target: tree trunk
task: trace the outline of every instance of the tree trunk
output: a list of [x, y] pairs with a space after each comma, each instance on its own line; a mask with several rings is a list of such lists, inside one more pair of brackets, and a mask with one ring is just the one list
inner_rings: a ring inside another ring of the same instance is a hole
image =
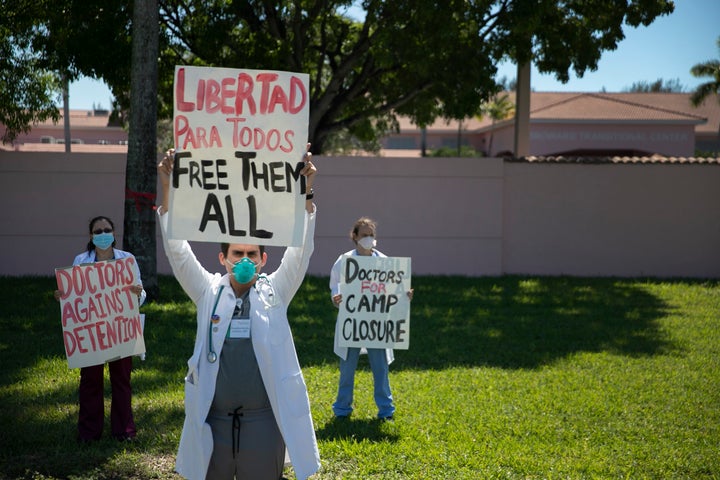
[[[530, 136], [529, 131], [530, 116], [531, 72], [531, 64], [529, 61], [518, 65], [517, 70], [518, 76], [517, 81], [515, 119], [514, 148], [514, 157], [519, 158], [529, 155], [529, 140]], [[530, 48], [528, 45], [528, 52]]]
[[68, 75], [64, 74], [62, 77], [63, 87], [62, 85], [63, 90], [62, 94], [63, 100], [63, 119], [64, 131], [65, 153], [71, 153], [71, 140], [72, 138], [71, 131], [69, 97], [69, 84]]
[[491, 127], [489, 141], [487, 152], [487, 157], [491, 157], [493, 156], [492, 152], [492, 148], [494, 131], [495, 119], [493, 118], [491, 125]]
[[457, 145], [457, 156], [461, 158], [461, 153], [462, 133], [462, 120], [459, 120], [458, 123]]
[[159, 49], [159, 11], [158, 0], [133, 0], [131, 96], [128, 141], [128, 156], [126, 166], [126, 185], [123, 248], [136, 256], [144, 285], [149, 299], [156, 299], [159, 292], [157, 276], [155, 202], [157, 179], [157, 142], [156, 138], [157, 126], [158, 57]]
[[322, 155], [325, 149], [326, 139], [327, 141], [327, 135], [320, 134], [319, 131], [312, 131], [312, 125], [309, 125], [308, 140], [311, 144], [311, 152], [315, 155]]

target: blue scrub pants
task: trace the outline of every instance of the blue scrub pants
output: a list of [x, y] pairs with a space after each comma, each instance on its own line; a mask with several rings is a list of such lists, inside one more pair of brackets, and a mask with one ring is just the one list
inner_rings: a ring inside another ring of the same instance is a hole
[[[372, 371], [374, 383], [374, 399], [378, 409], [378, 418], [385, 418], [393, 416], [395, 409], [389, 383], [389, 370], [386, 357], [386, 351], [382, 349], [367, 349], [368, 360]], [[346, 359], [340, 359], [340, 376], [337, 397], [333, 407], [334, 414], [339, 417], [347, 416], [352, 413], [354, 378], [360, 354], [361, 348], [349, 348]]]

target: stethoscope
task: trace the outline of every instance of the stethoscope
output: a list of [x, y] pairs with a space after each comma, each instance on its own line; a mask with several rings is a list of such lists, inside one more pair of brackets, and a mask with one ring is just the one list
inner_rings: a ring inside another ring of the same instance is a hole
[[215, 363], [217, 360], [217, 355], [214, 350], [212, 338], [212, 332], [213, 324], [219, 322], [220, 318], [216, 313], [216, 309], [223, 290], [225, 285], [221, 285], [219, 290], [216, 296], [209, 323], [208, 330], [208, 351], [207, 358], [210, 363]]
[[[211, 363], [215, 363], [217, 360], [217, 355], [214, 350], [212, 338], [212, 330], [215, 323], [219, 322], [220, 318], [216, 313], [216, 309], [223, 290], [226, 285], [221, 285], [215, 299], [208, 327], [208, 349], [207, 360]], [[259, 275], [257, 280], [254, 286], [257, 292], [258, 288], [258, 283], [263, 282], [269, 287], [268, 298], [268, 302], [263, 299], [266, 308], [272, 307], [276, 304], [274, 290], [270, 281], [266, 275]]]

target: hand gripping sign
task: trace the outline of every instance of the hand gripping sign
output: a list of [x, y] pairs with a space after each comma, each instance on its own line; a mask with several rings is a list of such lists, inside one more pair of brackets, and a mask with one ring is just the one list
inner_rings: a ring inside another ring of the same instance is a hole
[[187, 66], [176, 66], [174, 85], [174, 143], [176, 151], [170, 191], [168, 234], [172, 239], [285, 246], [299, 246], [302, 242], [305, 208], [305, 177], [300, 175], [307, 143], [309, 114], [309, 75], [288, 72]]
[[400, 257], [346, 256], [341, 264], [341, 279], [339, 288], [342, 298], [336, 325], [336, 333], [341, 347], [351, 347], [409, 349], [410, 325], [410, 301], [407, 295], [411, 288], [411, 259]]
[[138, 297], [129, 289], [138, 282], [135, 276], [135, 258], [126, 258], [79, 265], [55, 270], [58, 289], [64, 294], [60, 297], [63, 338], [69, 369], [102, 364], [108, 361], [135, 355], [143, 355], [145, 348]]

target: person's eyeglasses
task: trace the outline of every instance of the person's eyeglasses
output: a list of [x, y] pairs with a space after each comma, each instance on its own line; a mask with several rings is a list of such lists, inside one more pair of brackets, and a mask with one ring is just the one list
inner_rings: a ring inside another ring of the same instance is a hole
[[93, 230], [93, 234], [110, 233], [114, 230], [113, 229], [108, 227], [104, 228], [100, 228]]

